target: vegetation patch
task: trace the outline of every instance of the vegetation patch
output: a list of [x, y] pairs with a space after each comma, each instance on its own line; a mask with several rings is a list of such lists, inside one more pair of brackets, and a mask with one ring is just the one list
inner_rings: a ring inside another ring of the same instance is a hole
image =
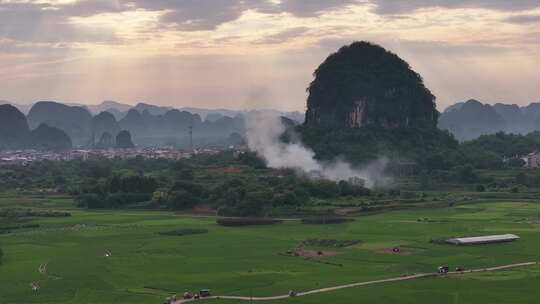
[[305, 224], [323, 224], [321, 225], [328, 224], [338, 224], [342, 223], [351, 222], [355, 220], [350, 218], [336, 217], [311, 217], [313, 218], [308, 218], [302, 219], [302, 223]]
[[323, 239], [307, 239], [302, 242], [303, 247], [304, 246], [313, 247], [328, 247], [343, 248], [348, 247], [359, 244], [363, 241], [357, 240], [345, 240]]
[[262, 225], [270, 225], [282, 223], [282, 220], [263, 218], [219, 218], [215, 221], [218, 225], [227, 226], [241, 226]]
[[389, 248], [385, 248], [376, 252], [386, 254], [401, 255], [410, 255], [414, 254], [416, 250], [415, 249], [410, 247], [397, 246], [395, 247]]
[[38, 224], [17, 224], [19, 225], [0, 226], [0, 234], [3, 234], [10, 233], [12, 229], [13, 230], [22, 229], [38, 228], [41, 226]]
[[339, 254], [340, 253], [335, 251], [331, 251], [311, 250], [301, 249], [294, 252], [295, 256], [300, 256], [306, 258], [319, 258], [335, 256]]
[[7, 208], [3, 209], [0, 209], [0, 217], [16, 218], [21, 217], [67, 217], [71, 216], [71, 213], [63, 211], [43, 210], [24, 209], [18, 208]]
[[162, 232], [158, 232], [159, 235], [172, 236], [182, 236], [198, 234], [204, 234], [208, 233], [208, 230], [206, 229], [199, 229], [183, 228], [185, 229], [180, 229], [169, 231]]

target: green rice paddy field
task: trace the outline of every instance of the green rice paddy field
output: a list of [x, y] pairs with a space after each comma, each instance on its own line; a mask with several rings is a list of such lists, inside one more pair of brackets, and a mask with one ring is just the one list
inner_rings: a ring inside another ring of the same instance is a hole
[[[17, 229], [0, 236], [0, 247], [4, 252], [3, 262], [0, 266], [0, 303], [162, 303], [166, 296], [209, 287], [215, 295], [268, 296], [286, 294], [290, 290], [302, 291], [350, 283], [375, 280], [422, 272], [434, 272], [439, 265], [447, 264], [451, 267], [477, 268], [540, 260], [540, 202], [514, 202], [472, 203], [451, 208], [396, 211], [356, 218], [355, 222], [333, 225], [304, 225], [297, 221], [288, 221], [280, 225], [236, 228], [217, 226], [213, 218], [195, 218], [164, 212], [132, 211], [86, 211], [74, 209], [70, 198], [42, 199], [2, 196], [0, 200], [0, 207], [18, 206], [71, 211], [72, 217], [38, 218], [30, 222], [40, 224], [39, 228]], [[540, 265], [503, 271], [432, 278], [360, 287], [278, 301], [272, 303], [475, 303], [540, 303]], [[461, 247], [430, 243], [430, 240], [454, 236], [466, 236], [517, 233], [522, 239], [513, 243]], [[323, 252], [329, 256], [309, 259], [285, 254], [307, 239], [342, 240], [356, 240], [362, 242], [346, 248], [304, 248]], [[163, 235], [158, 233], [187, 228], [192, 229], [207, 229], [209, 233], [179, 236]], [[208, 303], [240, 303], [237, 301], [212, 300]], [[393, 247], [400, 247], [401, 254], [391, 253]], [[38, 291], [32, 291], [31, 283], [40, 287]]]

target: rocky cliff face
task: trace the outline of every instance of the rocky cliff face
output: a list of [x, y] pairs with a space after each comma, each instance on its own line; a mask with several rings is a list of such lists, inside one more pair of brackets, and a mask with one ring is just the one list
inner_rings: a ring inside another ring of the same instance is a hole
[[348, 46], [342, 47], [338, 52], [331, 55], [318, 67], [314, 74], [315, 78], [309, 87], [308, 107], [305, 124], [311, 126], [334, 128], [359, 128], [370, 125], [374, 125], [386, 128], [413, 127], [435, 127], [437, 123], [438, 113], [435, 107], [435, 98], [424, 85], [421, 76], [414, 72], [407, 63], [394, 54], [379, 46], [366, 42], [356, 42]]

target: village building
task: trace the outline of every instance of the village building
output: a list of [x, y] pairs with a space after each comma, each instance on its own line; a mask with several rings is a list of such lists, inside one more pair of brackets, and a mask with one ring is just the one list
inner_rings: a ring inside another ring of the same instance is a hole
[[531, 153], [522, 158], [525, 163], [525, 167], [528, 168], [540, 168], [540, 153], [536, 152], [532, 152], [534, 153]]
[[520, 237], [516, 235], [512, 234], [505, 234], [503, 235], [495, 235], [487, 236], [471, 237], [457, 238], [453, 238], [446, 240], [446, 243], [457, 245], [465, 245], [486, 244], [508, 242], [516, 241], [520, 239]]

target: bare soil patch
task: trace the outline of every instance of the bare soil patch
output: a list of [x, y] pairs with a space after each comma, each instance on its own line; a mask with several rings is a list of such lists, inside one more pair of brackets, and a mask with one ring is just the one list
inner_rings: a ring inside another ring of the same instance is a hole
[[301, 249], [294, 252], [298, 256], [306, 258], [321, 258], [335, 256], [339, 254], [340, 253], [335, 251], [317, 250], [309, 250]]
[[198, 205], [194, 207], [193, 206], [192, 212], [193, 214], [204, 215], [216, 215], [217, 211], [209, 206], [207, 205]]
[[386, 254], [401, 255], [406, 256], [411, 255], [415, 253], [412, 249], [404, 247], [398, 247], [400, 246], [396, 247], [388, 248], [381, 249], [377, 251], [379, 253]]
[[335, 214], [341, 216], [345, 216], [357, 214], [361, 212], [362, 210], [362, 208], [358, 207], [346, 207], [342, 208], [338, 208], [333, 211], [334, 213]]

